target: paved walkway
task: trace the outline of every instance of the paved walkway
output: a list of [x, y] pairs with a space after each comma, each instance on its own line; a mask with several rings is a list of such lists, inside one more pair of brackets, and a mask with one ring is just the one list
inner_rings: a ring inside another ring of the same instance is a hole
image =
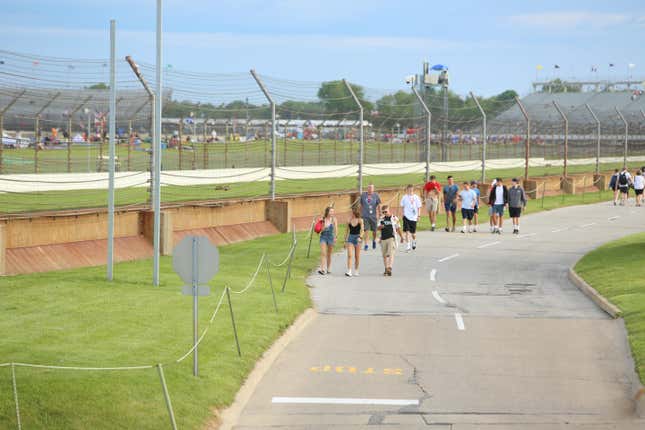
[[605, 203], [590, 206], [574, 207], [523, 217], [521, 237], [515, 237], [507, 230], [501, 236], [483, 232], [471, 234], [421, 232], [417, 251], [397, 254], [393, 278], [383, 278], [380, 255], [371, 250], [365, 253], [360, 278], [344, 278], [344, 256], [335, 257], [331, 276], [311, 276], [312, 293], [319, 316], [283, 352], [260, 383], [243, 412], [236, 428], [353, 428], [372, 427], [505, 430], [510, 429], [644, 429], [645, 421], [634, 418], [632, 398], [635, 376], [622, 320], [611, 320], [567, 280], [567, 270], [586, 252], [605, 242], [642, 230], [644, 208], [615, 207]]

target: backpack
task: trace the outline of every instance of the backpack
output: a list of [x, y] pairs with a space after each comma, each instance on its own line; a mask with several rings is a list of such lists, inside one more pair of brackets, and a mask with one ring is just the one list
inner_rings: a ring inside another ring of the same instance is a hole
[[619, 185], [623, 186], [627, 186], [628, 185], [628, 181], [627, 176], [624, 172], [621, 172], [618, 179]]

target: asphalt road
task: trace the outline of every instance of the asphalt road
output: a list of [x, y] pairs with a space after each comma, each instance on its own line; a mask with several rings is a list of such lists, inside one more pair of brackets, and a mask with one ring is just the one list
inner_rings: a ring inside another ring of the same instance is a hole
[[634, 417], [632, 398], [636, 379], [622, 320], [612, 320], [568, 282], [566, 270], [588, 251], [605, 242], [642, 230], [643, 208], [615, 207], [605, 203], [534, 214], [522, 218], [522, 234], [515, 238], [506, 227], [503, 235], [492, 235], [487, 231], [472, 234], [425, 232], [419, 234], [417, 250], [406, 254], [399, 247], [392, 278], [382, 276], [383, 267], [378, 249], [364, 253], [360, 277], [344, 278], [344, 255], [335, 257], [331, 276], [314, 275], [309, 279], [318, 316], [280, 355], [252, 394], [235, 429], [283, 428], [344, 429], [371, 427], [468, 430], [545, 429], [645, 429], [645, 421]]

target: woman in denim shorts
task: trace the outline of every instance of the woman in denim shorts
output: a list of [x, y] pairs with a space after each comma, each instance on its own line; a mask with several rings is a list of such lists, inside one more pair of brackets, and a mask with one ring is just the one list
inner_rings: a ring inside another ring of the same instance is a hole
[[[345, 275], [349, 277], [354, 276], [359, 276], [359, 267], [360, 261], [361, 243], [364, 232], [364, 222], [361, 216], [360, 209], [357, 205], [352, 208], [352, 216], [348, 222], [345, 240], [345, 246], [347, 250], [347, 270]], [[354, 270], [352, 274], [352, 257], [354, 260]]]
[[325, 210], [323, 220], [323, 228], [320, 234], [321, 261], [318, 273], [322, 275], [330, 273], [331, 261], [331, 256], [333, 251], [333, 247], [336, 241], [338, 229], [337, 221], [334, 215], [334, 207], [327, 207]]

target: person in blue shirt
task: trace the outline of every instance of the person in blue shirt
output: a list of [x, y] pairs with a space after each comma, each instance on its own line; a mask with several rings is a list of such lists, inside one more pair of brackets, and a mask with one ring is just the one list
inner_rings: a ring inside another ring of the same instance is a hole
[[481, 194], [478, 183], [475, 179], [470, 182], [470, 188], [475, 192], [476, 196], [475, 206], [474, 210], [473, 227], [473, 231], [477, 233], [479, 205]]
[[[447, 184], [443, 188], [443, 195], [444, 207], [446, 214], [446, 226], [445, 231], [447, 232], [451, 231], [454, 232], [455, 230], [456, 221], [457, 199], [459, 190], [458, 186], [454, 182], [453, 176], [447, 176]], [[452, 226], [451, 228], [450, 220], [452, 217]]]
[[466, 233], [466, 227], [468, 224], [468, 232], [471, 233], [473, 232], [472, 227], [472, 222], [474, 215], [474, 210], [477, 198], [476, 194], [470, 187], [470, 185], [466, 180], [463, 184], [463, 188], [461, 192], [459, 192], [459, 199], [461, 203], [461, 210], [463, 221], [463, 226], [460, 233]]

